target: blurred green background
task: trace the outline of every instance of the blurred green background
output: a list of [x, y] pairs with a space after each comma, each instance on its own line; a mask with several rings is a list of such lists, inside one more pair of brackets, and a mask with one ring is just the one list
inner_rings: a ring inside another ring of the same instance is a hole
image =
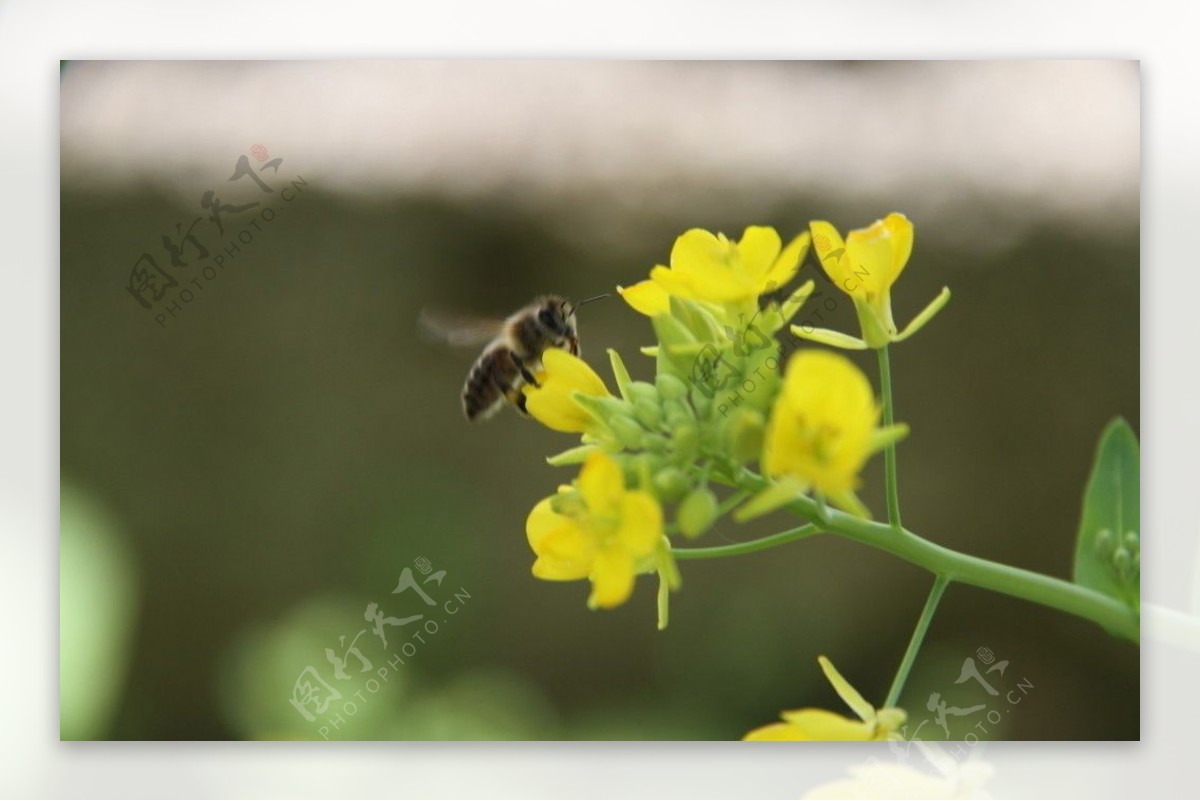
[[[162, 329], [123, 289], [130, 266], [178, 223], [200, 216], [199, 195], [216, 185], [231, 203], [250, 195], [222, 181], [257, 137], [237, 139], [163, 159], [139, 149], [113, 150], [123, 128], [85, 125], [74, 110], [103, 80], [121, 84], [132, 73], [82, 63], [83, 88], [72, 94], [75, 64], [64, 69], [61, 247], [62, 737], [131, 739], [321, 738], [354, 739], [732, 739], [798, 705], [843, 710], [815, 663], [825, 653], [869, 699], [881, 703], [931, 582], [920, 570], [855, 544], [825, 537], [730, 560], [685, 563], [668, 630], [655, 631], [654, 580], [643, 578], [631, 603], [609, 613], [588, 612], [585, 585], [535, 581], [523, 523], [530, 506], [573, 473], [545, 465], [544, 456], [575, 443], [507, 411], [482, 426], [464, 422], [457, 397], [474, 352], [448, 350], [420, 338], [415, 319], [425, 306], [502, 316], [544, 291], [580, 298], [636, 281], [666, 259], [675, 236], [693, 225], [736, 235], [748, 224], [774, 224], [787, 239], [819, 216], [847, 230], [895, 210], [909, 211], [918, 231], [914, 257], [892, 297], [902, 323], [947, 284], [955, 299], [928, 329], [893, 352], [898, 417], [914, 432], [899, 448], [905, 522], [939, 544], [1054, 575], [1068, 576], [1081, 495], [1099, 432], [1118, 413], [1139, 428], [1139, 246], [1136, 174], [1132, 187], [1118, 180], [1095, 210], [1096, 187], [1081, 181], [1054, 197], [1033, 190], [990, 192], [986, 179], [929, 170], [939, 188], [794, 186], [714, 156], [687, 176], [591, 193], [586, 147], [558, 165], [568, 191], [499, 180], [486, 191], [441, 191], [394, 176], [348, 190], [337, 159], [294, 142], [269, 183], [308, 181], [283, 211]], [[962, 708], [987, 702], [1001, 719], [951, 718], [951, 735], [1017, 739], [1137, 739], [1139, 732], [1139, 651], [1086, 622], [979, 589], [950, 588], [902, 700], [916, 726], [931, 692]], [[339, 682], [324, 654], [364, 628], [368, 602], [399, 618], [423, 611], [419, 598], [391, 594], [402, 571], [423, 556], [447, 577], [426, 588], [440, 604], [464, 589], [469, 596], [374, 693], [364, 685], [408, 637], [388, 628], [388, 650], [369, 631], [357, 642], [374, 669]], [[620, 349], [636, 378], [651, 376], [653, 363], [635, 350], [653, 337], [645, 320], [616, 300], [590, 305], [580, 321], [585, 355], [607, 376], [604, 348]], [[911, 65], [777, 65], [787, 83], [925, 79]], [[1020, 705], [996, 704], [974, 683], [954, 684], [964, 660], [986, 646], [1009, 668], [988, 678], [1003, 691], [1029, 683]], [[310, 723], [289, 704], [298, 675], [310, 665], [344, 696]], [[884, 160], [919, 160], [923, 116], [916, 107]], [[745, 527], [724, 521], [699, 544], [745, 540], [790, 524], [770, 517]], [[811, 160], [854, 162], [835, 128], [808, 145]], [[569, 141], [578, 119], [550, 112], [530, 129]], [[1136, 66], [1101, 74], [1128, 94], [1136, 131]], [[881, 459], [864, 472], [864, 501], [883, 509]], [[169, 135], [201, 135], [212, 120], [156, 119]], [[853, 308], [843, 300], [825, 319], [853, 332]], [[472, 171], [483, 158], [466, 146], [447, 162]], [[108, 156], [118, 152], [138, 167], [116, 181]], [[146, 121], [136, 107], [109, 107], [131, 129]], [[697, 136], [684, 122], [658, 132], [665, 142]], [[226, 64], [192, 67], [203, 75], [241, 74]], [[488, 138], [467, 119], [452, 136]], [[756, 68], [740, 65], [737, 80], [756, 87]], [[834, 296], [810, 259], [799, 278], [814, 277]], [[229, 215], [226, 240], [251, 216]], [[302, 126], [314, 142], [331, 134], [310, 122]], [[622, 100], [596, 91], [592, 106]], [[337, 118], [364, 131], [372, 120]], [[919, 736], [945, 736], [931, 721]], [[980, 164], [1000, 157], [980, 145]], [[196, 163], [196, 178], [172, 163]], [[1070, 213], [1072, 192], [1087, 213]], [[367, 155], [340, 151], [360, 166]]]

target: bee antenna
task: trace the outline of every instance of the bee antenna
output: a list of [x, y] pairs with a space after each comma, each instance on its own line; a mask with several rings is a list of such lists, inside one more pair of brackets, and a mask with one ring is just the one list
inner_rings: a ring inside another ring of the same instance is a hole
[[610, 293], [606, 293], [594, 296], [593, 296], [574, 304], [567, 316], [570, 317], [574, 315], [579, 308], [593, 301], [610, 297]]

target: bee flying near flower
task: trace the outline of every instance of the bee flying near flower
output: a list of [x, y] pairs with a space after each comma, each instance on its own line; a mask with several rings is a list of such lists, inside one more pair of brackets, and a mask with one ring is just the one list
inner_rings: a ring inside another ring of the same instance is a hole
[[609, 296], [605, 293], [573, 304], [559, 295], [542, 295], [502, 321], [457, 318], [425, 310], [421, 312], [420, 323], [423, 330], [437, 339], [455, 346], [472, 346], [487, 343], [468, 373], [462, 392], [463, 413], [471, 421], [488, 419], [507, 401], [526, 415], [526, 398], [521, 389], [524, 384], [539, 385], [534, 373], [542, 368], [542, 356], [548, 349], [559, 348], [577, 356], [581, 352], [575, 314], [584, 304]]

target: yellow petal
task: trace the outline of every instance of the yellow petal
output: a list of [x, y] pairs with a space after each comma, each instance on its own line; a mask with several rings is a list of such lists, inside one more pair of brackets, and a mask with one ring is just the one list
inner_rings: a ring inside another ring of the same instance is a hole
[[787, 723], [772, 723], [753, 730], [742, 737], [743, 741], [800, 741], [808, 739], [802, 729]]
[[780, 236], [774, 228], [763, 226], [750, 226], [745, 229], [742, 239], [738, 243], [737, 250], [740, 257], [742, 270], [750, 277], [756, 280], [765, 278], [779, 256], [782, 245]]
[[601, 378], [587, 363], [567, 351], [557, 348], [546, 350], [542, 357], [548, 381], [562, 381], [572, 389], [589, 395], [602, 396], [610, 394]]
[[867, 293], [872, 296], [886, 292], [899, 277], [911, 254], [913, 243], [913, 226], [903, 214], [891, 213], [886, 218], [877, 221], [867, 228], [851, 231], [847, 236], [846, 245], [856, 279], [860, 279]]
[[548, 556], [541, 556], [536, 559], [532, 567], [532, 575], [538, 579], [552, 581], [573, 581], [587, 578], [590, 571], [590, 565], [584, 562], [559, 560]]
[[893, 270], [897, 279], [906, 265], [911, 255], [914, 239], [914, 227], [904, 214], [892, 212], [884, 220], [884, 226], [888, 231], [893, 243]]
[[792, 475], [828, 496], [839, 496], [857, 486], [859, 472], [871, 453], [871, 436], [881, 412], [874, 399], [869, 380], [850, 360], [840, 354], [821, 350], [805, 350], [791, 356], [784, 374], [784, 385], [772, 408], [764, 438], [763, 469], [772, 476]]
[[879, 416], [879, 408], [875, 403], [872, 387], [865, 374], [850, 360], [840, 354], [823, 350], [811, 349], [799, 352], [789, 360], [785, 373], [785, 389], [787, 400], [794, 409], [804, 413], [810, 422], [825, 422], [813, 418], [826, 418], [845, 434], [848, 426], [854, 433], [868, 436]]
[[864, 721], [875, 722], [875, 708], [863, 698], [836, 669], [828, 658], [822, 655], [818, 657], [818, 661], [827, 678], [841, 699]]
[[573, 521], [567, 520], [565, 523], [548, 531], [538, 542], [535, 551], [538, 557], [532, 568], [533, 575], [539, 579], [562, 581], [578, 580], [588, 577], [594, 561], [594, 547], [590, 538]]
[[732, 270], [724, 260], [697, 261], [684, 268], [673, 268], [655, 267], [651, 272], [651, 279], [663, 287], [669, 294], [687, 299], [700, 300], [718, 304], [737, 301], [755, 295], [754, 282], [746, 273]]
[[846, 277], [846, 289], [853, 294], [860, 294], [855, 291], [858, 286], [864, 287], [867, 295], [874, 296], [888, 289], [897, 277], [894, 271], [893, 246], [890, 235], [880, 220], [867, 228], [851, 231], [846, 238], [847, 255], [849, 259], [850, 275]]
[[617, 291], [626, 302], [636, 311], [644, 315], [652, 317], [656, 315], [669, 313], [669, 294], [661, 285], [652, 280], [645, 280], [627, 288], [617, 286]]
[[719, 262], [723, 262], [729, 251], [729, 244], [720, 240], [717, 236], [703, 229], [691, 229], [677, 238], [672, 249], [670, 260], [671, 270], [687, 273], [699, 265], [708, 265]]
[[822, 268], [838, 289], [849, 294], [853, 294], [853, 288], [861, 284], [861, 280], [853, 275], [846, 246], [841, 236], [833, 225], [824, 221], [812, 221], [810, 225], [812, 244]]
[[605, 396], [609, 394], [602, 380], [587, 363], [564, 350], [555, 348], [546, 351], [542, 358], [545, 369], [539, 381], [540, 386], [526, 385], [521, 389], [526, 396], [526, 409], [531, 416], [551, 429], [569, 433], [584, 433], [594, 427], [595, 420], [571, 395], [576, 392], [592, 396]]
[[825, 350], [801, 350], [789, 360], [784, 375], [784, 389], [775, 400], [763, 440], [763, 469], [773, 476], [793, 475], [829, 496], [838, 495], [856, 487], [858, 472], [871, 454], [871, 437], [880, 413], [866, 375], [844, 356]]
[[550, 496], [537, 503], [531, 511], [527, 518], [526, 523], [527, 540], [535, 553], [539, 552], [541, 543], [550, 532], [567, 522], [568, 518], [553, 511]]
[[588, 458], [580, 472], [578, 482], [579, 488], [590, 512], [597, 515], [615, 514], [618, 509], [624, 490], [624, 478], [620, 467], [614, 460], [602, 453], [597, 453]]
[[526, 387], [526, 411], [536, 420], [552, 430], [568, 433], [583, 433], [591, 429], [595, 423], [594, 418], [571, 397], [571, 388], [561, 383], [553, 384], [547, 381], [539, 388]]
[[589, 576], [592, 582], [592, 592], [588, 602], [590, 606], [602, 608], [611, 608], [626, 602], [632, 593], [635, 579], [634, 563], [631, 556], [619, 547], [600, 551], [596, 556]]
[[641, 491], [633, 491], [625, 494], [620, 501], [621, 524], [617, 535], [620, 543], [635, 560], [649, 555], [656, 549], [663, 535], [663, 514], [658, 502], [651, 494]]
[[774, 291], [786, 285], [795, 275], [808, 251], [811, 241], [811, 233], [805, 231], [793, 239], [783, 250], [770, 268], [765, 277], [764, 292]]
[[815, 741], [872, 741], [875, 732], [873, 724], [850, 719], [826, 710], [811, 708], [784, 712], [781, 717], [800, 734], [796, 739]]
[[[659, 283], [669, 294], [720, 304], [735, 302], [756, 296], [755, 281], [745, 269], [737, 268], [736, 246], [724, 237], [699, 229], [691, 229], [678, 238], [672, 250], [669, 270], [659, 267], [651, 271], [651, 279]], [[756, 241], [753, 247], [761, 247]], [[751, 237], [756, 240], [758, 235]]]
[[[804, 434], [800, 424], [800, 419], [786, 394], [786, 376], [785, 372], [785, 388], [775, 402], [764, 433], [763, 469], [769, 476], [776, 477], [792, 476], [801, 488], [796, 490], [796, 495], [807, 490], [808, 479], [803, 462], [804, 453], [801, 445]], [[785, 483], [779, 480], [775, 487], [766, 490], [748, 504], [754, 511], [743, 509], [735, 513], [735, 519], [742, 521], [774, 509], [796, 497], [786, 497], [784, 492], [777, 488]]]

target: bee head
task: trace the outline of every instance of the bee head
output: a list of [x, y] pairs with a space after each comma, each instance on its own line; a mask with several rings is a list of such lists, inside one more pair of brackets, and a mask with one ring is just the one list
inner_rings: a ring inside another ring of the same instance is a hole
[[580, 307], [592, 301], [607, 297], [607, 293], [572, 304], [564, 298], [556, 295], [544, 296], [539, 301], [539, 308], [537, 312], [537, 318], [539, 325], [559, 342], [573, 339], [577, 337], [577, 328], [575, 314]]
[[573, 310], [568, 301], [560, 296], [547, 296], [541, 299], [540, 306], [537, 312], [537, 319], [540, 326], [558, 340], [575, 333], [575, 322], [573, 316]]

